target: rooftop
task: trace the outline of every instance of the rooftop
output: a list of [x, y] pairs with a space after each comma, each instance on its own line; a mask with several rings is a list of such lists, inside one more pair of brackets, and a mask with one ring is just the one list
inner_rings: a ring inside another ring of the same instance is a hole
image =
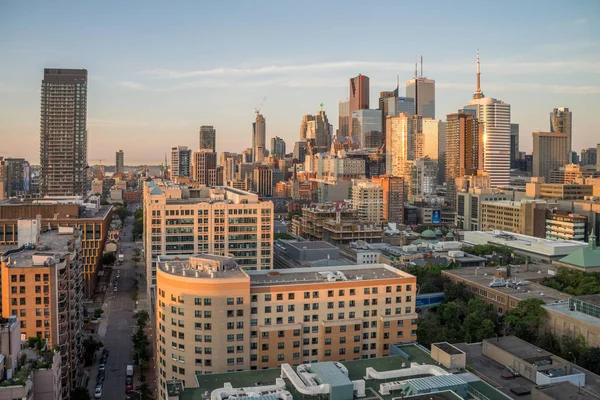
[[596, 248], [593, 244], [588, 244], [587, 246], [574, 251], [565, 257], [558, 260], [563, 263], [583, 268], [600, 268], [600, 248]]
[[463, 354], [463, 352], [457, 348], [450, 344], [446, 342], [440, 342], [432, 344], [441, 350], [447, 353], [447, 354], [454, 355]]
[[584, 389], [578, 387], [569, 382], [561, 382], [559, 383], [541, 386], [539, 386], [534, 390], [541, 392], [547, 396], [553, 399], [560, 400], [583, 400], [600, 399], [600, 397], [593, 394]]
[[579, 311], [571, 311], [568, 301], [562, 301], [562, 302], [546, 304], [544, 306], [547, 310], [557, 312], [566, 316], [571, 317], [594, 326], [600, 327], [600, 318], [597, 318]]
[[286, 244], [297, 249], [310, 250], [332, 249], [336, 249], [336, 247], [327, 242], [323, 241], [303, 241], [289, 240], [285, 240]]
[[[10, 267], [16, 267], [20, 268], [24, 267], [41, 266], [40, 262], [49, 258], [54, 259], [54, 256], [71, 252], [74, 250], [69, 248], [71, 243], [74, 239], [73, 232], [60, 234], [57, 230], [53, 230], [40, 234], [39, 244], [37, 244], [35, 249], [28, 249], [24, 247], [20, 248], [15, 245], [11, 246], [1, 246], [7, 248], [2, 255], [2, 261], [6, 261], [9, 257], [11, 263]], [[4, 250], [0, 247], [0, 251]], [[13, 262], [17, 264], [12, 265]]]
[[215, 279], [247, 278], [248, 277], [232, 258], [207, 254], [198, 254], [194, 255], [172, 255], [168, 256], [160, 255], [157, 260], [158, 268], [162, 271], [169, 274], [181, 276], [189, 276], [190, 278]]
[[[234, 388], [273, 384], [277, 378], [281, 378], [281, 368], [206, 375], [197, 375], [198, 388], [186, 388], [179, 400], [205, 400], [203, 394], [223, 387], [225, 383], [230, 382]], [[347, 368], [349, 380], [360, 380], [364, 378], [368, 366], [379, 372], [408, 368], [411, 362], [423, 364], [435, 365], [435, 361], [417, 344], [401, 346], [402, 351], [410, 357], [410, 360], [400, 355], [340, 362]], [[382, 380], [373, 379], [365, 381], [367, 392], [367, 397], [373, 398], [377, 397], [381, 400], [391, 400], [400, 396], [399, 392], [393, 392], [389, 395], [381, 395], [379, 391]], [[491, 400], [506, 400], [507, 398], [485, 382], [476, 381], [467, 383]], [[444, 392], [429, 393], [424, 397], [420, 395], [404, 398], [415, 400], [456, 400], [461, 399], [450, 392]], [[296, 392], [290, 382], [286, 379], [286, 389], [292, 393], [294, 399], [304, 398], [304, 396]], [[315, 363], [312, 367], [329, 363]], [[422, 378], [421, 374], [413, 378]]]
[[495, 244], [522, 250], [529, 252], [538, 253], [551, 256], [565, 256], [578, 249], [588, 246], [588, 244], [582, 242], [570, 240], [552, 240], [534, 237], [515, 233], [495, 230], [497, 231], [464, 231], [464, 242], [474, 245], [483, 244]]
[[369, 264], [368, 267], [361, 265], [352, 265], [328, 267], [316, 267], [285, 269], [272, 271], [260, 270], [246, 271], [251, 280], [251, 286], [256, 287], [278, 285], [305, 284], [312, 284], [325, 283], [337, 281], [370, 280], [402, 278], [411, 278], [414, 276], [391, 267], [385, 264]]
[[[535, 282], [555, 276], [538, 269], [541, 272], [512, 270], [510, 278], [503, 281], [495, 277], [496, 267], [485, 267], [479, 268], [468, 267], [443, 271], [442, 273], [458, 277], [475, 284], [483, 286], [487, 286], [491, 290], [499, 292], [521, 300], [526, 300], [532, 298], [542, 299], [547, 303], [553, 303], [557, 301], [568, 301], [569, 295]], [[490, 287], [491, 282], [495, 282], [498, 286]], [[549, 270], [554, 270], [556, 267], [549, 266]], [[503, 283], [509, 286], [499, 286]]]
[[491, 339], [485, 339], [484, 342], [488, 342], [517, 357], [526, 360], [530, 358], [549, 357], [554, 355], [515, 336], [505, 336]]

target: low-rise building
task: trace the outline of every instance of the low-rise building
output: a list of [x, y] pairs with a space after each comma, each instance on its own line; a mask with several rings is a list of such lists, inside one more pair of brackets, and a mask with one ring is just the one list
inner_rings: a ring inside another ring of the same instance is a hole
[[504, 201], [511, 200], [510, 196], [496, 189], [486, 188], [472, 188], [465, 191], [460, 191], [457, 193], [456, 208], [456, 224], [459, 229], [474, 231], [482, 230], [481, 226], [482, 212], [481, 214], [482, 203], [488, 201]]
[[537, 262], [550, 263], [558, 260], [572, 253], [577, 250], [589, 246], [585, 243], [572, 240], [551, 240], [498, 230], [492, 231], [464, 231], [464, 243], [471, 245], [479, 245], [492, 244], [506, 247], [516, 254], [524, 257], [528, 257], [531, 261]]
[[543, 183], [543, 180], [532, 180], [532, 182], [526, 184], [526, 196], [533, 199], [540, 198], [550, 198], [566, 200], [573, 200], [582, 199], [593, 195], [593, 185], [567, 184], [563, 184]]
[[569, 298], [568, 301], [563, 301], [556, 303], [550, 303], [543, 306], [546, 311], [543, 326], [558, 337], [565, 335], [574, 337], [580, 335], [582, 335], [586, 342], [588, 347], [600, 347], [600, 295], [588, 295]]
[[596, 238], [593, 233], [589, 238], [589, 242], [587, 246], [582, 247], [572, 252], [566, 256], [556, 261], [557, 265], [588, 272], [600, 272], [600, 249], [596, 245]]
[[545, 223], [546, 227], [546, 239], [561, 240], [576, 240], [585, 242], [587, 239], [587, 225], [588, 220], [587, 216], [567, 211], [551, 209], [546, 211]]
[[442, 271], [442, 275], [451, 281], [457, 283], [461, 282], [465, 284], [468, 291], [485, 302], [494, 306], [498, 313], [503, 314], [512, 309], [516, 308], [521, 301], [533, 298], [542, 300], [546, 303], [552, 303], [558, 301], [566, 301], [569, 296], [557, 290], [542, 285], [537, 282], [554, 277], [556, 268], [552, 265], [536, 266], [522, 266], [518, 268], [496, 268], [492, 267], [478, 268], [461, 268]]
[[481, 203], [481, 230], [499, 230], [527, 235], [537, 237], [545, 237], [546, 215], [546, 203], [543, 201], [526, 201], [517, 202], [511, 201], [485, 201]]
[[272, 271], [250, 271], [242, 269], [229, 257], [207, 255], [181, 256], [158, 256], [156, 324], [157, 372], [160, 387], [164, 387], [168, 377], [194, 383], [197, 373], [201, 375], [246, 370], [274, 368], [284, 363], [295, 365], [319, 362], [366, 358], [389, 355], [393, 344], [416, 341], [416, 277], [383, 264], [310, 268], [295, 268]]

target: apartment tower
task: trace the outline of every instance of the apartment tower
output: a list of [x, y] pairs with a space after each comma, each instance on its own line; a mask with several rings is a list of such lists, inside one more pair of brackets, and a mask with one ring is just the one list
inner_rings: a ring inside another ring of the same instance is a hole
[[199, 149], [198, 151], [193, 153], [192, 172], [192, 179], [197, 182], [201, 185], [211, 185], [211, 181], [209, 178], [212, 170], [213, 174], [217, 167], [217, 153], [211, 151], [211, 149]]
[[115, 168], [115, 172], [118, 173], [123, 173], [124, 171], [124, 154], [123, 150], [118, 150], [116, 151]]
[[171, 166], [170, 175], [171, 179], [183, 177], [191, 177], [192, 170], [191, 167], [192, 155], [192, 151], [185, 146], [176, 146], [171, 148]]
[[87, 80], [88, 72], [84, 69], [52, 69], [44, 69], [44, 76], [41, 89], [40, 154], [41, 167], [40, 184], [40, 193], [44, 196], [70, 196], [86, 194], [87, 184]]
[[346, 100], [339, 101], [339, 121], [338, 119], [339, 126], [337, 136], [341, 138], [349, 136], [350, 132], [350, 123], [351, 125], [350, 116], [350, 103], [349, 99], [344, 99]]
[[271, 139], [270, 154], [276, 157], [281, 160], [282, 159], [283, 159], [286, 153], [286, 145], [285, 141], [281, 138], [277, 136], [272, 138]]
[[255, 122], [253, 123], [252, 140], [252, 162], [259, 163], [264, 162], [264, 155], [266, 140], [266, 122], [264, 116], [257, 111], [256, 116]]

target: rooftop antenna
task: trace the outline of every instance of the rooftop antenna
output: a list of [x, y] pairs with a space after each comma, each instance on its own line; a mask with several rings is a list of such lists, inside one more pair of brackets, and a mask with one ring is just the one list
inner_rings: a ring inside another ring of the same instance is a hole
[[417, 72], [417, 63], [415, 63], [415, 70], [414, 77], [416, 78], [418, 77]]
[[423, 78], [423, 57], [421, 54], [421, 69], [420, 73], [421, 71], [420, 77]]

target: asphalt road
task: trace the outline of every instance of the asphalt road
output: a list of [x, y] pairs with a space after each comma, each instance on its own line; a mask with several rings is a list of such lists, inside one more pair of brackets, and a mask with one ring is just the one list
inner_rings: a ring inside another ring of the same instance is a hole
[[[120, 247], [124, 255], [124, 263], [120, 266], [116, 266], [111, 278], [111, 283], [115, 278], [117, 269], [121, 271], [116, 293], [114, 292], [112, 283], [106, 293], [105, 301], [103, 305], [104, 314], [98, 330], [98, 337], [104, 344], [105, 348], [109, 350], [109, 354], [106, 366], [106, 374], [104, 382], [102, 399], [126, 400], [125, 390], [126, 366], [133, 363], [132, 356], [132, 346], [131, 337], [135, 328], [135, 322], [133, 317], [134, 305], [131, 295], [135, 273], [143, 271], [143, 263], [138, 262], [138, 270], [134, 269], [132, 260], [135, 247], [135, 243], [132, 239], [132, 233], [133, 217], [128, 217], [121, 236]], [[92, 371], [88, 387], [90, 393], [93, 399], [96, 383], [99, 355], [98, 352]], [[135, 378], [134, 385], [140, 385]]]

